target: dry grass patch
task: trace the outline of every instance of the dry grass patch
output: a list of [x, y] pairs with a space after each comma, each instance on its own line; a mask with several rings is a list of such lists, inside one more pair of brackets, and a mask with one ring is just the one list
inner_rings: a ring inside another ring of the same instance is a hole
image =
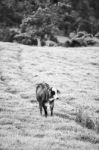
[[98, 134], [99, 132], [99, 117], [95, 116], [97, 115], [92, 112], [90, 112], [88, 111], [83, 109], [79, 109], [77, 112], [76, 117], [76, 122], [80, 123], [82, 126], [87, 128], [90, 129], [95, 130]]
[[76, 140], [82, 141], [85, 142], [90, 142], [92, 144], [98, 144], [99, 142], [99, 135], [95, 133], [95, 132], [91, 130], [91, 131], [87, 129], [84, 129], [83, 132], [79, 133], [77, 137], [76, 136]]

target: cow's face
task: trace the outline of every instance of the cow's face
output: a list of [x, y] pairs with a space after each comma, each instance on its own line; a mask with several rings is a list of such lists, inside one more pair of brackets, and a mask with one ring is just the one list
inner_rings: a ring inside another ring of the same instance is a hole
[[49, 101], [55, 100], [58, 99], [58, 94], [57, 90], [53, 87], [51, 88], [50, 89], [50, 97]]

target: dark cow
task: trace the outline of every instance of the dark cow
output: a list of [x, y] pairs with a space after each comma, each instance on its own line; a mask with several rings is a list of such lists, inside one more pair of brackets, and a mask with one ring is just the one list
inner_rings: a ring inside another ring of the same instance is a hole
[[58, 98], [57, 95], [57, 90], [56, 89], [51, 87], [46, 83], [41, 83], [37, 85], [36, 90], [36, 98], [39, 103], [40, 113], [42, 116], [42, 107], [44, 110], [46, 118], [48, 114], [47, 111], [47, 105], [49, 102], [51, 112], [51, 116], [53, 116], [54, 101], [54, 100]]

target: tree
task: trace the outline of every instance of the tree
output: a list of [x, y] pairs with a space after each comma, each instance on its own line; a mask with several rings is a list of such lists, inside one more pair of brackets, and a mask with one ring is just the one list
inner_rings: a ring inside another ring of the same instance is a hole
[[70, 32], [75, 31], [77, 32], [83, 30], [88, 31], [86, 32], [91, 33], [94, 35], [99, 29], [99, 0], [51, 0], [0, 0], [0, 21], [7, 26], [17, 26], [21, 25], [22, 32], [35, 32], [35, 31], [40, 33], [49, 32], [55, 34], [59, 34], [63, 33], [64, 35], [68, 36]]

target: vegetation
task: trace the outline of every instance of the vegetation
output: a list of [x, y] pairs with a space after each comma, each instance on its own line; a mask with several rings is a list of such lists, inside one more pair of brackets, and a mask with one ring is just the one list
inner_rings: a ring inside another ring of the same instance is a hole
[[76, 115], [76, 122], [80, 123], [83, 127], [87, 127], [86, 128], [95, 130], [98, 134], [99, 132], [99, 117], [95, 117], [95, 116], [91, 111], [89, 112], [83, 109], [79, 109]]
[[46, 33], [50, 40], [51, 36], [58, 35], [69, 36], [73, 32], [77, 33], [76, 34], [80, 31], [85, 31], [93, 35], [97, 34], [99, 30], [99, 1], [97, 0], [60, 0], [32, 0], [1, 0], [0, 3], [0, 21], [1, 19], [0, 27], [2, 30], [2, 26], [9, 27], [11, 28], [12, 26], [16, 27], [20, 29], [22, 33], [28, 33], [32, 38], [36, 36], [39, 36], [42, 40], [45, 39]]
[[[98, 72], [99, 64], [99, 47], [77, 48], [62, 48], [58, 47], [50, 48], [51, 47], [41, 48], [21, 45], [14, 43], [13, 44], [0, 42], [0, 149], [3, 150], [69, 150], [99, 150], [99, 85], [99, 70]], [[50, 118], [50, 114], [46, 119], [43, 115], [42, 118], [39, 113], [39, 107], [35, 95], [35, 88], [37, 84], [44, 81], [47, 82], [51, 86], [55, 86], [60, 92], [59, 99], [55, 101], [54, 116]]]

